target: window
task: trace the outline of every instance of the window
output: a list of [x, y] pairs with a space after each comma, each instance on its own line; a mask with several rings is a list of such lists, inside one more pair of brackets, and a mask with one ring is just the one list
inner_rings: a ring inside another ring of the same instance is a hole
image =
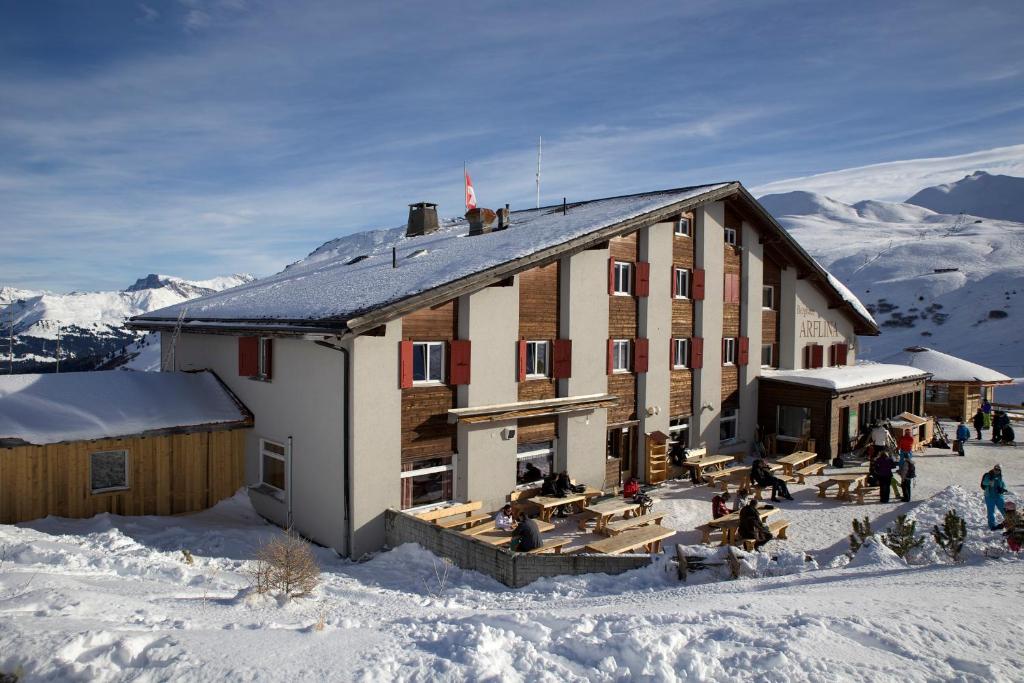
[[684, 448], [689, 448], [689, 435], [690, 417], [678, 417], [670, 419], [669, 434], [670, 440], [674, 446], [678, 445]]
[[283, 493], [287, 488], [286, 474], [286, 466], [287, 448], [283, 444], [260, 438], [261, 462], [261, 483]]
[[613, 372], [630, 372], [631, 342], [628, 340], [613, 340], [612, 367]]
[[809, 435], [811, 425], [810, 408], [779, 405], [777, 409], [777, 439], [784, 441], [798, 441]]
[[680, 369], [688, 368], [689, 363], [689, 339], [685, 338], [673, 338], [673, 368]]
[[528, 341], [526, 344], [526, 378], [541, 378], [549, 376], [549, 343], [546, 341]]
[[444, 342], [413, 342], [413, 383], [439, 383], [443, 381]]
[[731, 245], [735, 246], [737, 243], [737, 232], [734, 228], [730, 228], [726, 227], [724, 230], [724, 239], [725, 243]]
[[687, 217], [680, 217], [675, 224], [675, 235], [680, 236], [689, 236], [691, 233], [690, 219]]
[[92, 494], [112, 491], [125, 490], [129, 488], [128, 471], [128, 450], [123, 450], [94, 452], [90, 456], [90, 477]]
[[553, 441], [535, 443], [519, 444], [517, 448], [516, 477], [517, 485], [534, 485], [549, 474], [554, 471], [554, 454], [555, 450]]
[[453, 457], [449, 455], [417, 461], [412, 463], [403, 463], [400, 477], [401, 487], [401, 508], [406, 509], [434, 505], [451, 501], [453, 497], [454, 477]]
[[674, 297], [678, 299], [687, 299], [690, 295], [690, 271], [683, 268], [674, 268]]
[[949, 387], [945, 384], [934, 384], [928, 383], [925, 390], [926, 398], [926, 403], [947, 404], [949, 399]]
[[767, 368], [773, 366], [773, 344], [762, 344], [761, 355], [761, 366]]
[[736, 338], [723, 338], [722, 355], [722, 365], [734, 365], [736, 362]]
[[738, 427], [738, 409], [732, 408], [726, 408], [722, 410], [720, 418], [720, 442], [723, 443], [734, 441], [737, 437]]
[[632, 275], [633, 263], [615, 261], [614, 266], [614, 293], [617, 295], [632, 295]]
[[272, 338], [264, 337], [259, 337], [258, 367], [257, 378], [270, 381], [272, 370]]
[[774, 286], [765, 285], [767, 286], [763, 286], [763, 293], [762, 308], [765, 310], [774, 310]]

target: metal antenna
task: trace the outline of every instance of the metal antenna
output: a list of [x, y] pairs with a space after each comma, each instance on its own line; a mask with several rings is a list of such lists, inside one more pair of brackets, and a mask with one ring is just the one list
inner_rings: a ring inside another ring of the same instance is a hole
[[179, 313], [174, 329], [167, 359], [171, 372], [177, 372], [176, 359], [176, 346], [180, 333], [184, 318], [188, 310], [188, 306], [184, 306]]
[[537, 165], [536, 176], [536, 208], [540, 209], [540, 198], [541, 176], [542, 143], [542, 138], [540, 135], [538, 138]]

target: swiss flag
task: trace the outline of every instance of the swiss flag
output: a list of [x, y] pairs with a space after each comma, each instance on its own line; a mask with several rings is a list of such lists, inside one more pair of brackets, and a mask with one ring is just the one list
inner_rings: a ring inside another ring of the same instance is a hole
[[473, 209], [477, 208], [477, 201], [474, 189], [468, 170], [464, 170], [465, 178], [465, 202], [467, 211]]

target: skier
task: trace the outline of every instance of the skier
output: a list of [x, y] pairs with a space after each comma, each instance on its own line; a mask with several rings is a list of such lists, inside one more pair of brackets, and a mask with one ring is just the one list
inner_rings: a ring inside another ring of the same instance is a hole
[[986, 417], [981, 408], [980, 407], [973, 418], [973, 425], [977, 434], [977, 440], [982, 440], [982, 430], [985, 426]]
[[996, 530], [998, 527], [995, 522], [994, 512], [997, 508], [1005, 518], [1005, 506], [1004, 495], [1007, 491], [1002, 478], [1001, 467], [997, 464], [988, 472], [983, 477], [981, 481], [981, 487], [985, 493], [985, 501], [987, 509], [988, 523], [990, 530]]
[[962, 419], [961, 419], [956, 431], [956, 449], [960, 456], [965, 456], [965, 451], [964, 446], [966, 442], [970, 440], [970, 430]]

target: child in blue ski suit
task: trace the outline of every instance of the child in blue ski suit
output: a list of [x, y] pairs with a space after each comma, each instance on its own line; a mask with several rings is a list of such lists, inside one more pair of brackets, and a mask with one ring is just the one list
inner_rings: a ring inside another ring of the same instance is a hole
[[965, 456], [964, 446], [966, 442], [970, 440], [970, 430], [962, 419], [961, 419], [956, 431], [956, 450], [960, 456]]
[[1004, 495], [1007, 491], [1004, 484], [1001, 473], [1001, 467], [997, 464], [993, 469], [985, 474], [981, 481], [981, 486], [984, 492], [988, 518], [988, 523], [990, 530], [996, 530], [997, 526], [995, 522], [994, 513], [996, 507], [1005, 518], [1005, 508]]

